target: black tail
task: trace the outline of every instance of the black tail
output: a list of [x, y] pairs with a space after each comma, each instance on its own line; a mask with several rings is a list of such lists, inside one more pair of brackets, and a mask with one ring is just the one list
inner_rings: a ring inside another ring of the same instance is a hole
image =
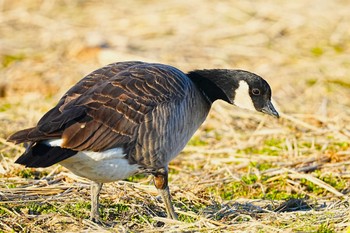
[[29, 145], [24, 154], [19, 157], [15, 162], [16, 163], [24, 165], [27, 167], [47, 167], [59, 162], [72, 156], [76, 154], [78, 152], [76, 151], [59, 147], [52, 147], [42, 143], [38, 142], [39, 143], [33, 143]]

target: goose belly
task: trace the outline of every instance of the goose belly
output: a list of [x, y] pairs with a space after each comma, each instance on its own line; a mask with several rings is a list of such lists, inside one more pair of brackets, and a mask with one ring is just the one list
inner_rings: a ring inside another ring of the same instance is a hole
[[111, 182], [127, 178], [132, 175], [139, 171], [139, 165], [135, 164], [130, 164], [126, 158], [124, 152], [122, 148], [115, 148], [105, 151], [101, 152], [83, 151], [78, 152], [77, 154], [67, 159], [60, 162], [60, 164], [68, 169], [75, 174], [79, 176], [87, 178], [96, 182], [104, 183], [107, 182]]

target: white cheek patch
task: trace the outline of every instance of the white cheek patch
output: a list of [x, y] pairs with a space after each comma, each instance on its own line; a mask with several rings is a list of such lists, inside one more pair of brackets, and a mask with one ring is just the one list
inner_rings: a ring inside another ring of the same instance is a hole
[[249, 94], [249, 86], [246, 81], [241, 80], [238, 87], [235, 91], [235, 93], [234, 104], [239, 107], [242, 108], [255, 111], [256, 110], [254, 106], [253, 102], [250, 95]]

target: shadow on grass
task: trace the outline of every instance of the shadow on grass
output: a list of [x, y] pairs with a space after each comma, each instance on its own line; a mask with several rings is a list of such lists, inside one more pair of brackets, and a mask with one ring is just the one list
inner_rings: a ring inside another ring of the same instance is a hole
[[292, 198], [285, 201], [278, 206], [272, 211], [277, 212], [286, 212], [301, 211], [305, 211], [312, 210], [314, 206], [307, 203], [305, 198], [295, 199], [296, 198]]

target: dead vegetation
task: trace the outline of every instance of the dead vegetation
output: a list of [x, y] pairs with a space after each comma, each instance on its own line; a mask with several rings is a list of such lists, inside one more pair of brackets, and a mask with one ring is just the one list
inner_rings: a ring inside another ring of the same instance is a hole
[[[349, 4], [346, 0], [324, 1], [320, 0], [306, 1], [135, 1], [39, 1], [34, 0], [18, 1], [2, 0], [0, 6], [0, 232], [73, 232], [77, 231], [164, 232], [336, 232], [349, 231], [350, 223], [349, 203], [350, 179], [350, 94], [350, 30]], [[266, 77], [273, 89], [273, 96], [282, 116], [280, 120], [234, 108], [223, 103], [215, 103], [209, 117], [178, 158], [170, 164], [170, 186], [181, 222], [165, 219], [165, 211], [149, 178], [144, 176], [133, 177], [128, 180], [107, 184], [102, 191], [102, 215], [106, 225], [100, 226], [89, 221], [89, 185], [87, 181], [73, 175], [59, 165], [44, 169], [29, 169], [12, 163], [25, 149], [7, 142], [6, 138], [14, 131], [34, 125], [43, 113], [50, 109], [64, 92], [87, 73], [107, 63], [126, 60], [154, 61], [173, 65], [185, 71], [193, 69], [218, 67], [247, 69]]]

